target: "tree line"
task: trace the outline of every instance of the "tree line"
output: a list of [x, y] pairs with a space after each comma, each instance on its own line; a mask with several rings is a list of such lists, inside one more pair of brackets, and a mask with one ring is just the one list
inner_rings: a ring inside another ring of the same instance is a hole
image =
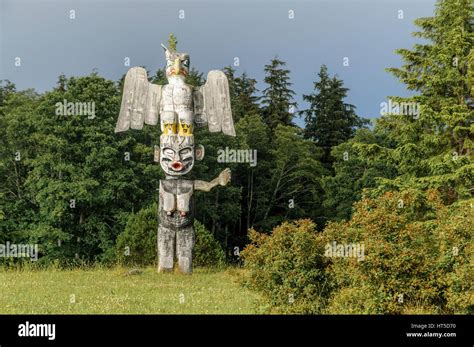
[[[229, 261], [237, 258], [238, 251], [248, 244], [248, 230], [252, 228], [266, 233], [285, 221], [306, 218], [313, 220], [319, 232], [331, 221], [351, 220], [354, 203], [365, 197], [376, 199], [389, 191], [436, 189], [447, 206], [473, 197], [472, 149], [474, 145], [473, 104], [474, 57], [472, 51], [472, 10], [466, 0], [452, 2], [439, 1], [436, 17], [417, 19], [416, 24], [422, 29], [414, 35], [426, 39], [426, 43], [415, 45], [413, 49], [397, 50], [405, 62], [402, 67], [386, 69], [417, 94], [409, 98], [391, 97], [395, 101], [415, 102], [419, 107], [419, 115], [392, 112], [379, 117], [373, 127], [368, 127], [368, 121], [356, 114], [356, 106], [345, 101], [349, 92], [342, 80], [330, 73], [325, 65], [321, 66], [311, 91], [302, 96], [309, 106], [297, 112], [289, 71], [284, 61], [275, 56], [265, 67], [264, 90], [257, 90], [257, 81], [244, 73], [238, 75], [232, 67], [223, 68], [229, 80], [232, 108], [237, 136], [232, 138], [198, 129], [196, 138], [206, 149], [206, 157], [194, 167], [192, 175], [200, 179], [213, 179], [225, 165], [233, 171], [231, 186], [204, 194], [196, 194], [196, 217], [214, 236], [225, 250]], [[164, 176], [153, 158], [153, 147], [159, 143], [159, 128], [146, 126], [143, 131], [114, 134], [114, 128], [119, 112], [123, 80], [112, 81], [93, 73], [86, 77], [59, 76], [57, 84], [50, 92], [38, 93], [32, 89], [17, 90], [13, 82], [2, 81], [0, 91], [0, 242], [39, 243], [43, 263], [55, 260], [113, 262], [117, 256], [116, 242], [129, 220], [156, 202], [158, 180]], [[218, 150], [225, 148], [257, 150], [257, 165], [253, 167], [244, 163], [217, 163]], [[94, 119], [83, 115], [65, 115], [57, 112], [57, 106], [65, 101], [74, 103], [94, 102], [96, 113]], [[202, 72], [192, 69], [186, 82], [197, 86], [205, 83]], [[160, 69], [149, 77], [152, 83], [166, 84], [164, 70]], [[303, 116], [305, 127], [299, 127], [293, 122], [296, 115]]]

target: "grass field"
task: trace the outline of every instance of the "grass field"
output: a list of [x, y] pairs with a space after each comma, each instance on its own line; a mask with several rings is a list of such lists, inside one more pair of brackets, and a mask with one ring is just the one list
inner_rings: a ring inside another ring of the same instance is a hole
[[238, 269], [215, 271], [204, 269], [196, 269], [193, 275], [189, 276], [176, 273], [166, 274], [158, 274], [153, 267], [142, 269], [138, 274], [129, 274], [128, 269], [119, 267], [110, 269], [105, 268], [68, 270], [0, 270], [0, 314], [7, 314], [247, 314], [256, 313], [256, 295], [237, 284]]

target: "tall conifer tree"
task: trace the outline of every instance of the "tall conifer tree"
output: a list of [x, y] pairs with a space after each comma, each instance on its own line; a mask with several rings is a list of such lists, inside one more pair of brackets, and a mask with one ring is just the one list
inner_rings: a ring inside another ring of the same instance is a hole
[[264, 81], [268, 86], [263, 91], [263, 95], [261, 100], [263, 107], [263, 113], [265, 121], [273, 132], [278, 124], [287, 125], [292, 125], [293, 115], [293, 110], [297, 104], [293, 101], [294, 91], [291, 90], [291, 84], [289, 74], [291, 72], [283, 67], [287, 64], [276, 57], [271, 60], [270, 64], [266, 65], [265, 66], [264, 70], [266, 74]]
[[307, 95], [303, 95], [303, 99], [310, 104], [309, 108], [299, 112], [304, 116], [305, 124], [305, 129], [304, 134], [305, 138], [313, 140], [319, 146], [323, 149], [323, 163], [330, 169], [333, 160], [330, 157], [331, 148], [341, 143], [346, 141], [353, 136], [357, 127], [360, 127], [366, 122], [355, 114], [355, 106], [344, 102], [347, 95], [348, 89], [343, 86], [343, 81], [339, 79], [335, 76], [331, 78], [328, 73], [327, 65], [322, 65], [319, 74], [318, 72], [319, 81], [314, 82], [314, 93]]

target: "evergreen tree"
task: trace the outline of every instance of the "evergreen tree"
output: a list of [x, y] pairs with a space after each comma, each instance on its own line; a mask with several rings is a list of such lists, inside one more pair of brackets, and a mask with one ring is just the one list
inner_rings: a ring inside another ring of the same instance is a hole
[[472, 196], [474, 183], [472, 156], [474, 128], [473, 124], [474, 116], [472, 97], [472, 27], [468, 21], [472, 16], [472, 8], [468, 0], [438, 1], [435, 17], [418, 19], [414, 22], [423, 29], [414, 35], [428, 40], [423, 44], [416, 44], [412, 50], [402, 49], [398, 51], [407, 63], [401, 68], [388, 69], [412, 90], [419, 91], [417, 95], [410, 98], [393, 97], [392, 100], [400, 105], [417, 105], [418, 113], [407, 112], [409, 108], [400, 106], [377, 120], [373, 131], [362, 132], [348, 142], [341, 144], [333, 149], [335, 176], [325, 177], [323, 181], [326, 196], [324, 206], [336, 213], [330, 217], [349, 218], [351, 205], [360, 198], [365, 187], [367, 196], [378, 196], [387, 191], [413, 189], [424, 190], [434, 188], [441, 192], [446, 204]]
[[247, 115], [255, 114], [259, 114], [258, 97], [254, 94], [258, 91], [256, 87], [257, 80], [249, 78], [245, 72], [239, 77], [235, 76], [235, 70], [230, 66], [224, 67], [224, 71], [229, 81], [229, 87], [231, 98], [232, 111], [234, 122], [237, 123], [242, 118]]
[[[389, 186], [401, 187], [409, 182], [416, 184], [421, 188], [436, 187], [445, 192], [444, 196], [452, 201], [459, 197], [472, 195], [472, 190], [474, 165], [472, 159], [474, 144], [474, 106], [472, 102], [472, 73], [469, 68], [472, 61], [472, 50], [474, 35], [472, 22], [474, 7], [470, 0], [441, 0], [437, 3], [434, 17], [416, 19], [415, 24], [422, 29], [413, 36], [423, 38], [427, 42], [414, 45], [413, 50], [401, 49], [397, 51], [406, 63], [400, 68], [387, 69], [406, 84], [409, 90], [416, 90], [419, 94], [411, 98], [393, 98], [400, 102], [415, 102], [420, 111], [414, 116], [405, 112], [400, 108], [399, 112], [393, 112], [380, 120], [380, 125], [386, 128], [391, 138], [399, 144], [395, 153], [402, 176], [395, 181], [385, 182]], [[406, 176], [414, 176], [409, 181]]]
[[305, 129], [304, 134], [305, 138], [313, 140], [318, 146], [322, 148], [324, 154], [322, 160], [327, 168], [331, 168], [332, 162], [333, 161], [330, 157], [331, 148], [341, 143], [346, 141], [353, 136], [356, 129], [364, 125], [366, 121], [357, 116], [355, 112], [355, 106], [344, 102], [347, 95], [348, 89], [343, 86], [343, 81], [339, 79], [335, 76], [331, 78], [328, 73], [326, 65], [322, 65], [319, 74], [319, 81], [314, 82], [314, 92], [309, 95], [303, 95], [303, 99], [311, 104], [309, 108], [298, 113], [304, 115], [305, 123]]
[[263, 95], [261, 99], [263, 107], [263, 114], [265, 121], [271, 130], [273, 132], [279, 124], [284, 125], [292, 125], [293, 115], [293, 110], [297, 105], [293, 100], [293, 96], [296, 94], [290, 88], [292, 84], [289, 76], [290, 71], [283, 67], [287, 64], [276, 57], [271, 60], [270, 64], [266, 65], [265, 66], [264, 70], [266, 74], [264, 81], [268, 86], [263, 91]]

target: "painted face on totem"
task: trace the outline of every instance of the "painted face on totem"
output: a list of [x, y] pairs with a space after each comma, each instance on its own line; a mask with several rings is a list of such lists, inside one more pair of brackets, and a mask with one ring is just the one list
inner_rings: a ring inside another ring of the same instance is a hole
[[166, 135], [162, 134], [160, 138], [160, 150], [159, 159], [161, 167], [166, 174], [170, 176], [180, 176], [189, 173], [193, 167], [195, 159], [200, 160], [203, 158], [204, 153], [204, 149], [201, 145], [195, 148], [194, 141], [194, 136]]
[[176, 52], [170, 49], [166, 49], [164, 46], [165, 50], [166, 62], [166, 77], [169, 78], [173, 76], [176, 76], [181, 78], [185, 78], [189, 73], [190, 63], [190, 59], [189, 54]]

